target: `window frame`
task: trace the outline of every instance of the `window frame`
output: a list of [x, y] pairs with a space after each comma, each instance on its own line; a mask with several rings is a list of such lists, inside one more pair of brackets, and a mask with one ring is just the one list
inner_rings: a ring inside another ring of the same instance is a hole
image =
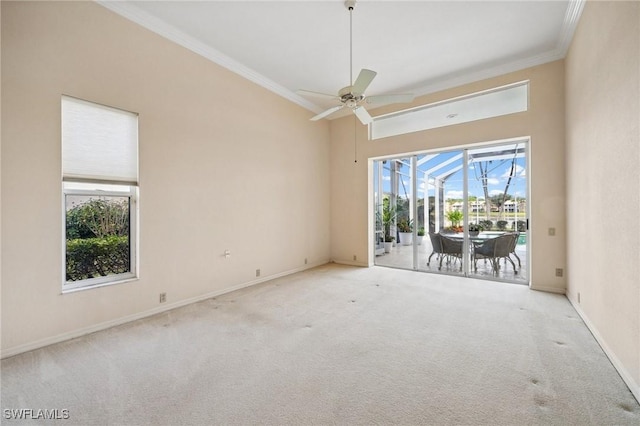
[[[473, 122], [507, 115], [525, 112], [529, 110], [530, 95], [529, 91], [530, 85], [530, 80], [524, 80], [497, 87], [410, 108], [381, 115], [374, 117], [368, 128], [368, 136], [370, 140], [375, 140], [455, 125]], [[512, 98], [516, 95], [515, 100], [510, 104], [501, 99], [496, 105], [494, 97], [507, 94]], [[519, 91], [524, 91], [524, 98], [517, 96]], [[469, 109], [469, 104], [479, 104]]]
[[[62, 261], [63, 267], [62, 271], [63, 293], [73, 291], [138, 280], [138, 222], [139, 218], [138, 205], [138, 186], [114, 181], [102, 182], [98, 183], [90, 181], [74, 180], [62, 182], [62, 202], [63, 216], [62, 220], [63, 232], [63, 257]], [[66, 223], [67, 211], [66, 200], [68, 195], [104, 197], [125, 197], [129, 199], [129, 254], [130, 268], [129, 272], [73, 281], [67, 281], [66, 276]], [[101, 185], [106, 185], [129, 189], [125, 191], [97, 189]], [[74, 184], [79, 184], [87, 189], [68, 188]]]
[[[120, 108], [75, 97], [61, 94], [61, 180], [62, 206], [62, 260], [61, 287], [63, 293], [138, 280], [139, 275], [139, 185], [138, 181], [139, 153], [139, 114]], [[118, 197], [129, 200], [129, 271], [122, 273], [115, 273], [105, 276], [67, 281], [67, 196], [104, 197]]]

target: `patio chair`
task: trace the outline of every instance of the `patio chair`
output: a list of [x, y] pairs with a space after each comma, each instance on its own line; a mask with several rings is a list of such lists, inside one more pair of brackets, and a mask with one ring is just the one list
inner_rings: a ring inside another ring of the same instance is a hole
[[442, 262], [445, 256], [447, 260], [447, 264], [451, 263], [451, 259], [460, 259], [460, 270], [462, 270], [463, 240], [455, 240], [442, 235], [440, 237], [442, 248], [442, 254], [440, 258], [439, 269], [440, 271], [442, 267]]
[[429, 257], [428, 260], [427, 265], [429, 265], [432, 257], [435, 253], [437, 255], [436, 260], [437, 261], [439, 260], [442, 255], [442, 247], [441, 238], [440, 234], [429, 232], [429, 235], [432, 247], [432, 252]]
[[510, 256], [514, 239], [514, 234], [505, 234], [495, 238], [489, 239], [480, 244], [474, 245], [473, 256], [474, 269], [477, 273], [477, 260], [482, 259], [489, 260], [491, 264], [494, 274], [498, 274], [500, 266], [499, 261], [503, 258], [511, 263], [515, 274], [518, 273], [514, 263]]
[[[519, 232], [515, 232], [515, 233], [508, 234], [513, 236], [513, 240], [511, 245], [510, 248], [510, 255], [514, 255], [516, 258], [518, 262], [518, 269], [521, 269], [521, 261], [515, 250], [516, 250], [516, 247], [520, 234]], [[505, 263], [506, 265], [506, 261], [505, 259]]]

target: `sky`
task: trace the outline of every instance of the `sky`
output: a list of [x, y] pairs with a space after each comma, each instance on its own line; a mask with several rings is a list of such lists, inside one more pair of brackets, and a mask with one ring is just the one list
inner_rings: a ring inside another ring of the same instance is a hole
[[[418, 197], [423, 199], [425, 183], [423, 178], [425, 174], [420, 172], [431, 171], [431, 176], [445, 176], [456, 168], [460, 169], [446, 178], [444, 187], [445, 191], [445, 199], [463, 199], [463, 176], [461, 151], [452, 151], [439, 154], [437, 157], [418, 165], [419, 174]], [[494, 160], [488, 165], [488, 187], [490, 196], [501, 195], [504, 191], [511, 167], [512, 157]], [[515, 174], [511, 181], [508, 193], [514, 198], [526, 198], [526, 160], [524, 156], [516, 159]], [[484, 193], [480, 179], [480, 170], [477, 164], [472, 163], [469, 167], [469, 195], [484, 199]], [[411, 197], [411, 185], [409, 175], [409, 158], [401, 168], [402, 180], [400, 184], [399, 195]], [[387, 161], [383, 175], [383, 188], [385, 193], [390, 192], [390, 179]], [[452, 162], [439, 168], [438, 165], [448, 161]], [[434, 195], [434, 190], [430, 188], [429, 195]], [[424, 156], [418, 156], [419, 161]]]

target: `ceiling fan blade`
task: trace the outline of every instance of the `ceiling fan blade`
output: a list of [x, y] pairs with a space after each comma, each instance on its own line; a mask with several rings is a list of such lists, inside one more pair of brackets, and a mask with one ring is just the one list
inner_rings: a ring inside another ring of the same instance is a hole
[[317, 92], [299, 89], [300, 90], [296, 90], [296, 93], [300, 95], [306, 96], [310, 96], [326, 98], [335, 99], [340, 99], [338, 96], [334, 95]]
[[369, 104], [378, 103], [403, 103], [412, 102], [416, 96], [412, 94], [387, 94], [385, 95], [376, 95], [369, 97], [365, 97], [365, 102]]
[[352, 88], [352, 93], [359, 94], [363, 94], [374, 78], [378, 74], [374, 71], [366, 69], [362, 69], [355, 82]]
[[338, 105], [340, 106], [333, 107], [315, 116], [310, 119], [312, 121], [317, 121], [341, 109], [345, 106], [343, 105]]
[[372, 122], [372, 118], [365, 108], [361, 106], [358, 106], [358, 107], [354, 109], [354, 112], [358, 118], [362, 123], [362, 124], [367, 125], [371, 123]]

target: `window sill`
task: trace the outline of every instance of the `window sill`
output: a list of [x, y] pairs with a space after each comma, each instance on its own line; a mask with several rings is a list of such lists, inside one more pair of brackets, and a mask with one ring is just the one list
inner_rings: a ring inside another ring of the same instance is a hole
[[77, 292], [109, 286], [121, 284], [138, 281], [140, 279], [137, 277], [131, 277], [129, 278], [123, 278], [122, 280], [112, 281], [87, 285], [86, 286], [62, 289], [62, 294], [76, 293]]

